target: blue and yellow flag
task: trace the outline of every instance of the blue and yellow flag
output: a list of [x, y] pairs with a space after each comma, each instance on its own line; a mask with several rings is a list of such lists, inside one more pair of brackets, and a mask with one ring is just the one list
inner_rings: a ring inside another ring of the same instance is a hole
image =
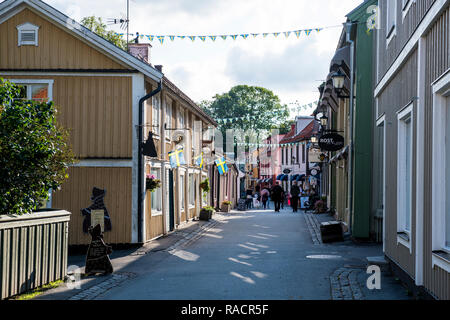
[[222, 158], [215, 160], [216, 166], [217, 164], [218, 170], [220, 175], [223, 175], [228, 172], [228, 168], [224, 157], [220, 157]]
[[249, 34], [241, 34], [240, 36], [245, 39], [247, 39], [248, 35]]
[[169, 152], [169, 159], [171, 167], [171, 168], [175, 168], [180, 166], [181, 165], [185, 165], [186, 163], [184, 156], [184, 149], [182, 148], [171, 152]]
[[281, 33], [279, 32], [275, 32], [274, 34], [273, 32], [274, 37], [279, 37], [277, 36]]
[[165, 36], [157, 36], [157, 37], [161, 44], [163, 44]]
[[206, 36], [197, 36], [203, 41], [207, 40], [206, 39]]
[[150, 40], [148, 41], [153, 41], [154, 36], [152, 35], [147, 35], [147, 38]]
[[214, 42], [216, 40], [217, 36], [209, 36], [210, 39]]
[[185, 39], [186, 36], [176, 36], [181, 39]]
[[230, 36], [233, 40], [237, 40], [235, 39], [239, 36], [237, 35], [230, 35]]
[[291, 32], [292, 31], [286, 31], [288, 32], [284, 32], [284, 35], [287, 37], [285, 38], [289, 37], [289, 36]]
[[301, 34], [302, 30], [296, 30], [298, 31], [294, 31], [294, 32], [297, 37], [298, 39]]
[[199, 166], [200, 169], [204, 168], [203, 167], [203, 153], [200, 154], [200, 155], [194, 158], [195, 162], [196, 165]]
[[306, 35], [309, 36], [310, 32], [311, 34], [312, 29], [306, 29], [308, 30], [304, 30]]
[[187, 37], [193, 41], [195, 40], [196, 36], [189, 36]]
[[175, 37], [174, 35], [169, 35], [170, 40], [173, 41], [174, 41]]

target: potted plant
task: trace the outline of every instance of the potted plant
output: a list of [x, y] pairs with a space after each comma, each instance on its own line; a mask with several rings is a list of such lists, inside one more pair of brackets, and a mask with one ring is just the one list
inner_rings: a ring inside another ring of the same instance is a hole
[[223, 201], [221, 205], [221, 211], [224, 212], [230, 212], [231, 210], [231, 208], [232, 202], [227, 200], [225, 201]]
[[162, 187], [161, 186], [161, 182], [158, 178], [157, 180], [154, 175], [147, 174], [146, 179], [146, 190], [152, 192], [158, 188]]
[[215, 210], [214, 208], [210, 206], [206, 206], [201, 209], [199, 219], [202, 220], [207, 221], [212, 218], [212, 214], [216, 211]]

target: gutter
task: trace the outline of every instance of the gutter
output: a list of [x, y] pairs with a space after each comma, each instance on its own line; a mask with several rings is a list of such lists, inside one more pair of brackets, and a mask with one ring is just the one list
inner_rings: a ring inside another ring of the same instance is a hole
[[143, 243], [143, 234], [142, 230], [143, 222], [143, 199], [142, 195], [143, 191], [143, 162], [142, 149], [143, 131], [142, 127], [143, 119], [143, 106], [144, 102], [155, 95], [161, 91], [162, 87], [162, 78], [159, 83], [157, 88], [148, 94], [143, 97], [139, 101], [139, 123], [138, 146], [138, 243]]

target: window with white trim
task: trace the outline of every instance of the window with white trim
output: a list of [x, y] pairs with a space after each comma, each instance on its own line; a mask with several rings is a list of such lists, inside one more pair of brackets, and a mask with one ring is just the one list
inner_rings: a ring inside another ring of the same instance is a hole
[[[162, 214], [162, 195], [161, 188], [158, 188], [151, 192], [151, 205], [152, 215], [157, 215]], [[161, 178], [161, 168], [151, 168], [150, 174], [154, 176], [155, 178], [160, 180]]]
[[180, 176], [180, 197], [181, 203], [180, 205], [181, 211], [184, 211], [185, 207], [185, 176], [186, 175], [182, 174]]
[[413, 108], [412, 103], [398, 114], [398, 133], [397, 156], [397, 230], [400, 236], [401, 235], [407, 236], [409, 242], [411, 232], [412, 198], [412, 165], [413, 133]]
[[152, 97], [152, 132], [158, 134], [159, 132], [160, 126], [159, 128], [160, 122], [160, 115], [161, 111], [160, 98], [160, 94], [158, 94]]
[[397, 0], [390, 0], [386, 1], [386, 12], [387, 16], [386, 23], [386, 38], [391, 39], [394, 33], [395, 33], [396, 23], [397, 4]]
[[34, 80], [28, 79], [10, 79], [9, 81], [19, 86], [20, 90], [20, 98], [27, 100], [33, 100], [41, 102], [47, 102], [52, 100], [52, 94], [53, 80], [44, 80], [38, 79]]
[[38, 34], [39, 26], [27, 22], [16, 27], [18, 31], [18, 46], [30, 45], [34, 46], [38, 46]]
[[[167, 99], [166, 102], [165, 118], [165, 122], [167, 125], [167, 127], [172, 128], [172, 101], [169, 99]], [[167, 138], [169, 136], [168, 134]]]
[[194, 207], [195, 205], [195, 182], [194, 175], [195, 174], [191, 173], [189, 175], [189, 205], [190, 207]]
[[183, 108], [179, 108], [178, 113], [178, 127], [180, 128], [184, 128], [185, 126], [185, 119], [184, 110]]

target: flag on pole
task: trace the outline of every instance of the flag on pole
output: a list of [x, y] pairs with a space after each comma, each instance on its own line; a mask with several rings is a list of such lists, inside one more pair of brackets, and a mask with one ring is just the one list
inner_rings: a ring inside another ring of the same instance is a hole
[[171, 152], [169, 152], [169, 159], [171, 167], [174, 168], [178, 167], [181, 165], [185, 165], [186, 163], [184, 156], [184, 149], [182, 148]]
[[200, 154], [200, 155], [194, 158], [195, 162], [196, 165], [199, 166], [200, 169], [204, 168], [203, 167], [203, 153]]
[[220, 175], [223, 175], [228, 172], [228, 168], [224, 157], [220, 157], [222, 158], [215, 160], [216, 166], [217, 164], [218, 170]]

